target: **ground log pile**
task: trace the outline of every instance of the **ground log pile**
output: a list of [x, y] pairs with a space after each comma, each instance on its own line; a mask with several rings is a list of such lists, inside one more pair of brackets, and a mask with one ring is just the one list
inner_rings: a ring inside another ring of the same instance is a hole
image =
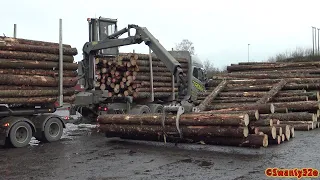
[[255, 134], [259, 133], [258, 130], [269, 135], [270, 145], [274, 143], [279, 144], [284, 139], [289, 140], [290, 136], [294, 136], [294, 130], [301, 131], [308, 131], [319, 127], [319, 123], [317, 120], [319, 116], [319, 103], [320, 77], [320, 70], [318, 70], [320, 62], [292, 62], [270, 63], [255, 63], [245, 63], [233, 64], [227, 67], [228, 72], [223, 74], [215, 75], [209, 84], [209, 91], [201, 94], [198, 98], [199, 104], [204, 101], [211, 92], [213, 90], [225, 81], [227, 82], [222, 91], [209, 103], [205, 104], [206, 111], [214, 110], [215, 111], [240, 111], [257, 110], [259, 115], [259, 120], [249, 124], [249, 132]]
[[[57, 43], [31, 40], [26, 39], [14, 38], [0, 36], [0, 103], [12, 105], [13, 104], [39, 104], [56, 102], [59, 94], [59, 44]], [[77, 49], [65, 44], [63, 47], [63, 58], [64, 62], [63, 66], [64, 74], [63, 80], [64, 92], [64, 102], [73, 102], [75, 98], [75, 92], [74, 88], [77, 83], [77, 73], [76, 71], [78, 66], [74, 61], [74, 56], [77, 55]]]
[[99, 131], [104, 132], [107, 137], [119, 137], [124, 139], [141, 140], [173, 142], [190, 143], [201, 143], [217, 145], [222, 145], [248, 147], [268, 147], [268, 135], [263, 133], [255, 134], [250, 134], [248, 126], [251, 120], [255, 121], [252, 117], [252, 112], [244, 113], [246, 112], [232, 113], [200, 112], [198, 113], [190, 113], [181, 115], [179, 120], [178, 127], [176, 124], [176, 116], [170, 114], [164, 117], [163, 114], [126, 115], [126, 114], [102, 115], [98, 117]]
[[[154, 93], [154, 98], [159, 99], [165, 99], [171, 97], [173, 91], [177, 95], [177, 88], [176, 83], [172, 83], [172, 75], [170, 71], [160, 59], [155, 56], [152, 56], [152, 72], [150, 71], [151, 67], [149, 59], [150, 58], [149, 54], [125, 53], [121, 53], [116, 57], [96, 57], [96, 73], [98, 81], [95, 86], [97, 90], [101, 90], [106, 91], [109, 97], [118, 97], [131, 96], [136, 99], [145, 99], [151, 97], [151, 89]], [[176, 58], [177, 61], [179, 61], [184, 72], [186, 75], [188, 72], [188, 63], [186, 59]], [[152, 89], [151, 83], [153, 81], [153, 87]]]

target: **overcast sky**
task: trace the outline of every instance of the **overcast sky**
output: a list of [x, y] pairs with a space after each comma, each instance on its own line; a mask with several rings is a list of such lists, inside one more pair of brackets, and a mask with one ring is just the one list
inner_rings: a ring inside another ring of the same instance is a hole
[[[248, 55], [248, 43], [250, 43], [250, 61], [261, 61], [280, 52], [288, 50], [293, 50], [297, 47], [312, 48], [312, 31], [311, 26], [320, 26], [319, 0], [240, 0], [161, 0], [157, 1], [145, 0], [120, 0], [116, 1], [104, 0], [54, 0], [50, 1], [42, 0], [3, 0], [1, 4], [0, 18], [2, 16], [0, 33], [9, 36], [13, 36], [13, 26], [15, 22], [18, 26], [17, 36], [21, 38], [59, 42], [59, 18], [63, 18], [63, 42], [77, 48], [79, 53], [75, 60], [82, 60], [81, 52], [83, 44], [88, 40], [88, 25], [86, 19], [90, 17], [106, 17], [118, 19], [118, 29], [122, 28], [129, 24], [135, 24], [146, 27], [160, 42], [168, 51], [183, 39], [188, 39], [194, 43], [196, 54], [203, 60], [209, 59], [217, 67], [221, 68], [232, 63], [247, 61]], [[131, 52], [134, 48], [136, 52], [147, 53], [148, 47], [143, 44], [127, 46], [119, 50], [123, 52]]]

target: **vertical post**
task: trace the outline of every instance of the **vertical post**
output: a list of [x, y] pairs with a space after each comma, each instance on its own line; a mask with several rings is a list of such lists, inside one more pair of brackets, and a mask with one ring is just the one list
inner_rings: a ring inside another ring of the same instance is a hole
[[315, 44], [314, 39], [314, 27], [312, 25], [312, 38], [313, 48], [312, 53], [314, 56], [314, 42]]
[[248, 63], [249, 61], [249, 48], [250, 44], [248, 44]]
[[149, 60], [150, 76], [150, 87], [151, 93], [150, 91], [151, 95], [150, 100], [152, 103], [154, 100], [154, 93], [153, 78], [153, 72], [152, 57], [151, 50], [149, 47]]
[[14, 24], [14, 38], [18, 37], [17, 36], [17, 26], [18, 25]]
[[314, 39], [315, 45], [315, 51], [314, 56], [316, 54], [317, 48], [317, 34], [316, 30], [317, 32], [316, 27], [314, 27], [314, 32], [315, 36], [314, 34], [315, 41]]
[[62, 19], [60, 19], [59, 22], [59, 106], [63, 106], [63, 50], [62, 33]]
[[319, 54], [319, 28], [317, 28], [318, 32], [318, 53], [316, 54]]

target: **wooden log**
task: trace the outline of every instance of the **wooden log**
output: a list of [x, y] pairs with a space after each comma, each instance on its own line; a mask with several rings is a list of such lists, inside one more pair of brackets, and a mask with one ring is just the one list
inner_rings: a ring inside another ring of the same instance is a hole
[[[59, 95], [59, 91], [57, 90], [1, 90], [0, 92], [0, 96], [1, 98], [8, 97], [34, 97], [51, 96], [57, 96]], [[64, 89], [63, 95], [69, 96], [74, 94], [75, 92], [76, 91], [72, 88], [67, 88], [69, 89]]]
[[[172, 92], [173, 90], [177, 92], [178, 90], [178, 88], [174, 88], [174, 89], [166, 87], [154, 87], [153, 90], [155, 92]], [[151, 88], [147, 88], [141, 87], [143, 88], [138, 88], [137, 87], [136, 92], [151, 92]]]
[[269, 127], [259, 126], [260, 127], [256, 127], [254, 128], [258, 130], [255, 131], [262, 132], [263, 132], [263, 133], [268, 135], [270, 138], [275, 139], [277, 135], [276, 128], [273, 126]]
[[281, 144], [282, 140], [281, 136], [280, 135], [276, 135], [278, 136], [274, 139], [270, 138], [269, 140], [268, 138], [269, 144], [277, 144], [277, 145]]
[[[288, 113], [289, 112], [287, 108], [277, 108], [273, 109], [274, 112], [272, 113]], [[271, 109], [272, 109], [272, 108], [271, 107]]]
[[204, 111], [200, 113], [205, 113], [220, 114], [248, 114], [250, 121], [259, 120], [259, 111], [257, 110], [240, 111], [233, 111], [221, 109], [222, 110], [218, 110]]
[[[29, 97], [9, 98], [0, 98], [0, 103], [3, 104], [41, 104], [52, 103], [57, 102], [58, 99], [57, 96], [55, 97]], [[71, 103], [75, 100], [75, 96], [64, 96], [64, 97], [63, 101], [66, 102]]]
[[[289, 140], [291, 136], [291, 126], [286, 124], [277, 124], [279, 125], [274, 125], [276, 128], [281, 127], [283, 131], [283, 133], [285, 136], [287, 140]], [[281, 121], [280, 123], [282, 123]]]
[[[303, 101], [307, 101], [309, 100], [308, 96], [292, 96], [290, 97], [276, 97], [272, 98], [271, 102], [292, 102]], [[316, 100], [315, 98], [314, 100]]]
[[[29, 60], [46, 61], [59, 61], [59, 55], [50, 54], [38, 53], [29, 52], [13, 51], [4, 51], [0, 50], [0, 58], [13, 59]], [[71, 62], [71, 64], [74, 60], [74, 58], [73, 56], [65, 55], [63, 57], [63, 61], [66, 62]]]
[[286, 102], [272, 103], [271, 105], [271, 109], [273, 109], [273, 111], [278, 108], [286, 108], [290, 111], [317, 111], [319, 108], [319, 102], [317, 101], [301, 101], [297, 102]]
[[214, 77], [220, 79], [231, 77], [232, 78], [240, 78], [257, 79], [278, 79], [279, 77], [282, 78], [309, 78], [320, 77], [319, 75], [315, 74], [297, 73], [288, 73], [276, 72], [262, 73], [259, 72], [255, 73], [247, 73], [243, 74], [237, 73], [229, 73], [216, 76]]
[[[44, 46], [32, 45], [21, 44], [5, 42], [4, 40], [4, 42], [0, 40], [0, 50], [9, 51], [16, 51], [29, 52], [42, 53], [59, 54], [59, 46], [55, 47]], [[63, 54], [66, 55], [77, 55], [77, 49], [75, 48], [63, 48]]]
[[218, 96], [217, 99], [213, 100], [212, 103], [237, 103], [246, 102], [250, 102], [252, 103], [257, 101], [261, 98], [246, 98], [248, 97], [242, 98], [231, 98], [222, 100], [218, 99]]
[[216, 87], [207, 98], [203, 101], [202, 102], [198, 107], [200, 111], [202, 111], [206, 110], [207, 107], [220, 92], [224, 89], [227, 84], [227, 81], [224, 81]]
[[282, 142], [286, 141], [285, 140], [285, 135], [283, 134], [282, 133], [281, 138]]
[[273, 126], [273, 119], [260, 119], [256, 121], [250, 121], [250, 125], [259, 127], [260, 126]]
[[[153, 80], [159, 82], [170, 82], [172, 81], [172, 77], [168, 76], [169, 77], [162, 77], [157, 76], [153, 77]], [[135, 80], [140, 81], [148, 81], [150, 80], [150, 76], [141, 76], [139, 75], [135, 77]]]
[[268, 118], [279, 119], [281, 121], [317, 121], [317, 116], [315, 114], [306, 112], [294, 112], [290, 113], [282, 113], [264, 114], [260, 114], [260, 118]]
[[272, 69], [289, 68], [298, 68], [312, 66], [320, 67], [319, 62], [305, 62], [301, 63], [290, 63], [274, 64], [256, 65], [240, 65], [228, 66], [227, 69], [228, 72], [241, 71], [257, 70], [266, 69]]
[[275, 84], [270, 91], [265, 94], [258, 102], [257, 100], [257, 103], [262, 104], [269, 102], [285, 85], [287, 83], [286, 81], [282, 79], [279, 83]]
[[[24, 75], [35, 75], [46, 76], [50, 76], [57, 77], [59, 72], [57, 71], [51, 70], [33, 69], [0, 69], [0, 74], [7, 74]], [[77, 72], [75, 71], [64, 71], [63, 73], [64, 77], [75, 77], [77, 76]]]
[[[133, 95], [134, 98], [137, 99], [142, 99], [151, 97], [151, 93], [149, 92], [134, 92]], [[172, 93], [166, 92], [156, 92], [155, 94], [154, 92], [154, 97], [157, 98], [166, 98], [170, 96], [171, 96]]]
[[276, 127], [275, 125], [277, 135], [281, 136], [283, 134], [283, 130], [282, 127]]
[[280, 124], [280, 120], [276, 119], [271, 119], [273, 123], [271, 124], [275, 125], [279, 125]]
[[[219, 97], [257, 97], [259, 98], [266, 94], [266, 92], [223, 92], [219, 93], [218, 97], [216, 98], [220, 100]], [[223, 100], [222, 98], [221, 100]]]
[[[172, 84], [171, 83], [161, 82], [153, 82], [153, 86], [156, 87], [172, 87]], [[150, 87], [151, 85], [151, 83], [147, 81], [134, 81], [135, 84], [141, 84], [141, 86], [145, 86]]]
[[295, 137], [295, 128], [294, 127], [289, 125], [290, 131], [290, 137], [293, 138]]
[[[232, 84], [236, 84], [241, 85], [239, 84], [246, 85], [258, 85], [273, 84], [278, 82], [282, 79], [279, 77], [279, 79], [241, 79], [227, 78], [223, 78], [228, 80], [230, 85]], [[285, 79], [287, 82], [288, 83], [307, 84], [320, 83], [320, 78], [285, 78]], [[214, 79], [215, 83], [218, 83], [222, 81], [221, 79]], [[213, 78], [215, 78], [214, 76]]]
[[[249, 116], [246, 114], [219, 114], [197, 113], [192, 114], [184, 114], [180, 116], [179, 124], [189, 126], [213, 126], [217, 125], [224, 126], [247, 126], [249, 123]], [[97, 121], [101, 124], [126, 124], [147, 125], [161, 125], [163, 117], [161, 114], [139, 115], [109, 114], [107, 115], [103, 115], [98, 117]], [[172, 115], [168, 115], [165, 119], [165, 125], [176, 125], [176, 116]]]
[[221, 109], [233, 111], [241, 111], [254, 110], [258, 110], [260, 114], [261, 113], [266, 114], [275, 112], [274, 111], [274, 109], [271, 109], [271, 104], [227, 104], [229, 105], [226, 104], [222, 105], [209, 105], [206, 110], [221, 110]]
[[[27, 69], [45, 69], [50, 70], [54, 69], [58, 70], [59, 66], [59, 62], [43, 61], [24, 60], [5, 59], [0, 59], [0, 68], [10, 68], [14, 69], [18, 68], [20, 69], [24, 68]], [[63, 65], [63, 69], [66, 70], [77, 70], [78, 66], [76, 63], [70, 63], [64, 62]]]
[[[1, 41], [13, 44], [13, 43], [18, 44], [34, 45], [39, 46], [46, 46], [55, 47], [59, 47], [59, 43], [49, 42], [34, 40], [19, 38], [8, 37], [0, 36], [0, 41]], [[66, 48], [71, 48], [71, 46], [67, 44], [63, 44], [63, 47]]]
[[[229, 126], [231, 127], [223, 126], [224, 127], [216, 126], [182, 126], [180, 127], [183, 138], [187, 138], [191, 139], [195, 137], [203, 136], [208, 138], [213, 137], [248, 137], [248, 127], [237, 127]], [[162, 126], [144, 125], [128, 125], [120, 124], [122, 125], [110, 124], [99, 124], [99, 131], [104, 132], [107, 136], [109, 132], [110, 133], [115, 133], [119, 132], [124, 135], [130, 136], [131, 135], [137, 135], [141, 134], [146, 135], [162, 135], [165, 131], [167, 135], [174, 134], [178, 133], [176, 126], [165, 126], [165, 130]]]
[[245, 138], [236, 138], [224, 137], [206, 138], [203, 140], [206, 144], [215, 145], [238, 146], [239, 147], [253, 147], [251, 148], [267, 147], [269, 144], [269, 140], [267, 135], [263, 134], [250, 134]]
[[[58, 87], [59, 82], [58, 78], [55, 78], [47, 76], [40, 76], [34, 75], [36, 76], [17, 75], [3, 74], [0, 77], [0, 84], [3, 85], [19, 85], [38, 86], [42, 86], [46, 87], [50, 86], [54, 87], [54, 86]], [[63, 79], [63, 86], [66, 87], [74, 87], [77, 83], [77, 78], [65, 77]]]
[[294, 131], [307, 131], [311, 130], [311, 128], [310, 124], [291, 124], [292, 127], [294, 127]]
[[285, 124], [289, 125], [296, 124], [310, 124], [308, 125], [312, 124], [311, 125], [318, 122], [308, 121], [280, 121], [280, 124]]

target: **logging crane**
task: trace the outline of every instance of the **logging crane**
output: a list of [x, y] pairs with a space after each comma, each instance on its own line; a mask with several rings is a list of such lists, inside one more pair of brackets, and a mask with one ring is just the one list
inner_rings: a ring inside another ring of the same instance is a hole
[[[196, 109], [192, 103], [190, 103], [191, 97], [191, 82], [201, 84], [205, 90], [202, 81], [192, 77], [193, 71], [188, 70], [188, 76], [183, 71], [180, 64], [159, 42], [149, 31], [146, 27], [141, 27], [137, 25], [131, 24], [117, 32], [117, 20], [115, 19], [104, 18], [100, 17], [99, 19], [93, 18], [88, 18], [89, 26], [89, 42], [86, 42], [83, 47], [83, 59], [79, 64], [79, 68], [78, 73], [81, 77], [81, 84], [84, 86], [85, 92], [78, 95], [75, 102], [76, 109], [85, 105], [94, 105], [102, 102], [106, 103], [111, 98], [104, 97], [103, 92], [94, 91], [96, 82], [95, 69], [95, 57], [100, 53], [109, 56], [117, 56], [119, 52], [118, 48], [122, 46], [145, 43], [153, 52], [165, 65], [171, 73], [176, 81], [178, 86], [178, 94], [179, 100], [175, 100], [164, 106], [161, 104], [152, 104], [148, 107], [145, 105], [135, 105], [134, 107], [130, 107], [132, 103], [132, 97], [124, 97], [126, 103], [119, 103], [120, 99], [111, 101], [116, 103], [111, 104], [114, 110], [120, 110], [127, 109], [127, 112], [134, 114], [142, 114], [152, 112], [176, 112], [179, 114], [186, 112], [196, 111]], [[86, 114], [82, 108], [80, 113], [84, 116], [88, 116], [88, 110]], [[135, 35], [129, 34], [132, 28], [136, 31]], [[128, 37], [124, 38], [118, 38], [121, 36], [127, 32]], [[123, 114], [123, 112], [113, 112], [117, 114]], [[152, 109], [149, 111], [145, 110], [148, 108]], [[92, 110], [95, 108], [88, 108]], [[72, 108], [73, 112], [75, 108]], [[190, 58], [189, 51], [188, 54]]]

